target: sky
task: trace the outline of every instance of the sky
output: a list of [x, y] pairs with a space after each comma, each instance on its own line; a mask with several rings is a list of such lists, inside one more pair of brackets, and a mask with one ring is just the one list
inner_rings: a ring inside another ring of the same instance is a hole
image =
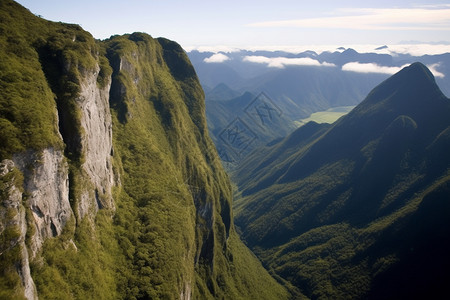
[[176, 41], [186, 49], [191, 49], [204, 47], [280, 49], [284, 47], [338, 45], [345, 47], [352, 45], [389, 45], [425, 43], [450, 45], [450, 0], [419, 0], [415, 1], [385, 0], [370, 1], [352, 0], [310, 0], [306, 1], [282, 0], [239, 1], [161, 0], [19, 0], [18, 2], [35, 14], [43, 17], [48, 20], [79, 24], [97, 39], [104, 39], [116, 34], [132, 33], [138, 31], [147, 33], [154, 37], [165, 37]]

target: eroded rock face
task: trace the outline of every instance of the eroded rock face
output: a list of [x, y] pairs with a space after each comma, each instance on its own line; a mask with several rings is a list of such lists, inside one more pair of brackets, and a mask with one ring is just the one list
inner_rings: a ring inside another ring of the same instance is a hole
[[[18, 245], [22, 250], [21, 266], [18, 272], [21, 277], [27, 299], [36, 299], [36, 290], [30, 274], [29, 259], [34, 259], [41, 249], [46, 239], [60, 235], [68, 221], [75, 216], [81, 219], [85, 217], [94, 217], [97, 210], [103, 208], [115, 209], [111, 193], [111, 189], [114, 184], [114, 176], [111, 159], [112, 149], [112, 123], [109, 105], [109, 98], [110, 82], [100, 89], [97, 84], [97, 77], [99, 73], [98, 65], [94, 70], [86, 73], [81, 80], [81, 87], [79, 96], [76, 100], [81, 112], [80, 120], [82, 131], [81, 141], [83, 160], [81, 173], [84, 178], [80, 193], [77, 200], [71, 206], [69, 190], [70, 184], [68, 163], [63, 150], [48, 148], [38, 152], [31, 150], [14, 155], [13, 159], [2, 162], [1, 171], [2, 177], [15, 167], [19, 169], [24, 176], [23, 187], [11, 187], [5, 206], [14, 208], [17, 212], [14, 222], [18, 227], [21, 234]], [[31, 222], [26, 220], [25, 209], [22, 205], [22, 197], [31, 211]], [[29, 248], [25, 247], [25, 236], [28, 231], [33, 233], [28, 244]], [[30, 225], [35, 228], [28, 228]]]
[[[81, 112], [81, 126], [85, 134], [81, 137], [82, 151], [85, 159], [82, 166], [89, 180], [94, 185], [92, 189], [86, 189], [78, 206], [79, 216], [82, 218], [92, 209], [96, 210], [100, 208], [114, 208], [111, 193], [111, 188], [114, 184], [114, 178], [111, 159], [112, 147], [112, 125], [111, 114], [109, 106], [109, 93], [111, 84], [110, 80], [103, 88], [99, 88], [97, 81], [97, 77], [99, 73], [98, 65], [94, 70], [86, 74], [82, 80], [80, 95], [77, 99]], [[91, 195], [93, 189], [94, 195]]]
[[[10, 229], [17, 230], [18, 235], [1, 246], [1, 254], [8, 251], [18, 251], [20, 254], [20, 260], [16, 264], [17, 271], [21, 279], [24, 291], [24, 296], [28, 299], [32, 300], [37, 299], [37, 291], [33, 280], [31, 276], [29, 264], [29, 255], [28, 250], [25, 244], [25, 239], [27, 231], [27, 223], [25, 209], [22, 202], [23, 194], [20, 187], [16, 187], [14, 177], [3, 192], [5, 197], [1, 198], [2, 209], [0, 209], [0, 215], [2, 222], [0, 222], [0, 233]], [[3, 160], [0, 164], [0, 178], [8, 175], [15, 167], [13, 160]]]
[[[76, 102], [80, 109], [81, 139], [81, 150], [83, 158], [80, 172], [82, 180], [80, 193], [75, 196], [76, 198], [71, 204], [69, 186], [75, 183], [70, 181], [69, 174], [69, 165], [62, 149], [47, 148], [41, 151], [29, 150], [23, 153], [16, 153], [11, 160], [2, 161], [0, 172], [2, 177], [15, 168], [19, 169], [24, 178], [22, 188], [11, 185], [7, 199], [3, 201], [5, 207], [14, 209], [16, 213], [12, 224], [17, 227], [20, 232], [20, 237], [17, 242], [17, 247], [21, 247], [21, 262], [18, 272], [21, 277], [26, 299], [36, 299], [36, 290], [30, 274], [29, 259], [34, 259], [42, 248], [46, 239], [60, 235], [68, 221], [75, 216], [80, 219], [87, 217], [94, 218], [97, 210], [103, 208], [114, 209], [114, 204], [111, 193], [111, 189], [114, 184], [114, 176], [111, 159], [112, 149], [112, 123], [109, 102], [110, 81], [100, 89], [97, 82], [100, 67], [96, 66], [93, 70], [85, 72], [80, 80], [80, 92]], [[21, 203], [26, 203], [31, 213], [27, 224], [25, 208]], [[28, 247], [24, 244], [27, 231], [33, 233], [29, 236]]]
[[27, 201], [32, 213], [35, 232], [31, 238], [31, 257], [34, 258], [37, 252], [41, 249], [42, 245], [46, 238], [60, 235], [66, 223], [73, 215], [69, 200], [69, 189], [68, 166], [62, 151], [49, 148], [39, 153], [30, 151], [23, 154], [18, 154], [14, 156], [13, 160], [15, 164], [24, 175], [24, 189], [27, 196]]

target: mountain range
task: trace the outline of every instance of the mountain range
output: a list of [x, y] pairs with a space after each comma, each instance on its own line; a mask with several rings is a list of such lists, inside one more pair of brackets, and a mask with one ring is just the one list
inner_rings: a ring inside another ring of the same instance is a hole
[[[249, 51], [243, 50], [232, 52], [200, 52], [195, 50], [188, 53], [206, 93], [206, 111], [210, 133], [227, 168], [233, 169], [250, 152], [270, 142], [274, 139], [284, 137], [296, 128], [313, 113], [344, 107], [357, 106], [372, 89], [404, 66], [417, 61], [422, 62], [430, 67], [436, 75], [437, 83], [446, 95], [450, 94], [450, 85], [445, 76], [450, 74], [450, 54], [415, 56], [396, 53], [386, 54], [378, 53], [386, 50], [383, 46], [381, 50], [374, 49], [374, 53], [359, 53], [352, 49], [337, 49], [333, 52], [323, 52], [319, 54], [309, 51], [296, 54], [279, 51]], [[236, 117], [239, 117], [251, 133], [252, 141], [244, 151], [221, 138], [220, 134], [234, 126]], [[267, 105], [277, 113], [270, 123], [262, 125], [251, 118], [248, 113], [248, 104], [261, 102], [258, 98], [261, 93], [265, 95]]]
[[246, 242], [264, 262], [265, 266], [300, 289], [308, 298], [415, 299], [446, 294], [445, 282], [449, 279], [446, 271], [450, 264], [447, 253], [450, 249], [449, 236], [450, 159], [448, 155], [450, 148], [450, 100], [440, 91], [431, 72], [422, 63], [415, 63], [403, 69], [374, 88], [356, 108], [333, 124], [308, 123], [276, 143], [249, 154], [232, 176], [238, 187], [239, 198], [235, 202], [236, 221]]
[[[450, 224], [450, 100], [447, 96], [448, 54], [424, 56], [370, 54], [344, 49], [318, 54], [311, 51], [295, 54], [285, 52], [243, 51], [228, 53], [185, 52], [176, 42], [142, 33], [115, 35], [100, 42], [78, 25], [47, 21], [11, 0], [1, 0], [0, 7], [0, 299], [389, 299], [416, 299], [445, 298], [449, 278]], [[343, 110], [355, 107], [333, 123], [305, 122], [310, 113], [331, 109]], [[360, 73], [371, 68], [385, 73]], [[388, 50], [383, 46], [374, 52]]]
[[[318, 53], [311, 50], [297, 53], [281, 51], [265, 51], [235, 50], [227, 52], [221, 51], [216, 52], [191, 50], [188, 55], [194, 66], [207, 95], [212, 90], [218, 85], [224, 84], [241, 94], [246, 91], [253, 92], [261, 92], [261, 87], [268, 80], [276, 75], [268, 75], [282, 72], [292, 68], [301, 68], [307, 66], [315, 66], [324, 70], [332, 68], [337, 72], [342, 70], [341, 76], [347, 76], [343, 73], [356, 73], [368, 83], [380, 80], [379, 83], [407, 64], [415, 62], [421, 62], [429, 67], [435, 75], [437, 82], [444, 94], [450, 94], [450, 85], [444, 77], [450, 73], [450, 57], [449, 53], [430, 55], [421, 55], [395, 52], [395, 50], [389, 50], [388, 45], [382, 48], [360, 53], [351, 48], [340, 47], [332, 51], [325, 51]], [[374, 87], [372, 85], [363, 96]], [[265, 91], [272, 94], [271, 89]], [[273, 97], [278, 97], [275, 91]]]

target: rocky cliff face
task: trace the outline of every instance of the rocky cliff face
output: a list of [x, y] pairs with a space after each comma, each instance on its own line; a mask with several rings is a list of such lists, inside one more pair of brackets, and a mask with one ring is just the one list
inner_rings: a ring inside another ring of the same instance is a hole
[[22, 187], [20, 184], [20, 174], [16, 171], [14, 162], [10, 160], [3, 160], [0, 164], [0, 179], [7, 184], [2, 184], [2, 195], [3, 205], [0, 211], [0, 220], [2, 221], [0, 225], [0, 231], [4, 237], [9, 233], [9, 240], [1, 241], [6, 243], [2, 244], [0, 255], [5, 256], [9, 254], [16, 255], [15, 268], [22, 282], [24, 296], [28, 299], [37, 299], [36, 289], [32, 278], [30, 274], [29, 259], [29, 253], [25, 243], [25, 238], [27, 231], [27, 225], [25, 209], [22, 204]]
[[[68, 197], [69, 186], [68, 173], [68, 166], [62, 151], [50, 149], [43, 149], [41, 153], [31, 152], [23, 154], [18, 154], [13, 157], [13, 166], [19, 169], [24, 176], [23, 193], [26, 195], [21, 195], [21, 198], [27, 197], [29, 208], [32, 214], [31, 225], [34, 229], [34, 234], [30, 236], [31, 241], [30, 246], [31, 251], [30, 255], [33, 259], [41, 248], [43, 243], [47, 238], [60, 235], [68, 219], [73, 216]], [[26, 224], [25, 218], [22, 223]]]
[[[110, 83], [101, 89], [97, 85], [97, 77], [100, 69], [97, 64], [94, 69], [86, 72], [84, 76], [80, 78], [80, 86], [78, 96], [74, 99], [75, 109], [79, 111], [80, 135], [76, 138], [81, 142], [80, 155], [83, 159], [79, 169], [69, 172], [69, 164], [63, 150], [50, 147], [39, 150], [30, 150], [14, 154], [12, 160], [6, 159], [2, 161], [3, 170], [2, 177], [7, 176], [9, 172], [15, 168], [23, 175], [23, 184], [19, 186], [11, 186], [5, 199], [5, 207], [14, 209], [16, 213], [11, 225], [19, 228], [20, 232], [18, 239], [17, 247], [21, 248], [21, 258], [18, 272], [22, 281], [26, 298], [31, 299], [37, 298], [36, 288], [30, 274], [29, 259], [36, 259], [42, 249], [42, 246], [47, 239], [61, 235], [67, 222], [72, 218], [76, 216], [78, 220], [88, 217], [94, 219], [98, 209], [106, 207], [110, 209], [114, 208], [111, 193], [111, 189], [114, 183], [113, 177], [111, 156], [112, 150], [112, 127], [111, 114], [109, 108], [109, 93]], [[72, 193], [72, 206], [70, 199], [70, 186], [77, 185], [75, 181], [81, 181], [77, 194]], [[73, 135], [64, 137], [74, 139]], [[30, 212], [26, 218], [26, 209]], [[24, 243], [28, 240], [28, 248]], [[60, 120], [65, 122], [74, 120]]]
[[81, 139], [82, 153], [84, 160], [82, 167], [92, 185], [90, 190], [94, 190], [95, 203], [91, 203], [92, 195], [86, 190], [79, 205], [80, 218], [83, 218], [92, 209], [96, 209], [105, 207], [112, 208], [114, 207], [111, 194], [111, 189], [114, 184], [114, 173], [113, 175], [111, 156], [113, 151], [112, 138], [112, 124], [111, 115], [109, 107], [109, 101], [110, 79], [105, 80], [108, 81], [104, 87], [99, 87], [97, 83], [97, 79], [99, 75], [100, 68], [97, 64], [94, 69], [87, 73], [80, 83], [80, 91], [79, 96], [76, 100], [81, 112], [80, 124], [84, 134]]
[[102, 42], [96, 41], [78, 26], [51, 22], [36, 17], [12, 1], [1, 1], [0, 8], [1, 56], [0, 71], [0, 202], [0, 295], [7, 298], [132, 299], [167, 298], [285, 298], [289, 295], [265, 270], [239, 239], [233, 228], [230, 185], [213, 145], [207, 134], [203, 93], [194, 70], [185, 53], [178, 44], [164, 39], [153, 39], [145, 34], [117, 36]]

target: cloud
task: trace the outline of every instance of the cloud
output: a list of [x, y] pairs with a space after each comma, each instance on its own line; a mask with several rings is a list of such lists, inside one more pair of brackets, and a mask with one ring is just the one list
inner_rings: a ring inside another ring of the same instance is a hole
[[255, 63], [266, 64], [269, 66], [267, 67], [283, 68], [287, 66], [321, 66], [334, 67], [335, 65], [331, 63], [323, 62], [322, 63], [318, 61], [308, 57], [302, 58], [295, 58], [277, 57], [253, 56], [244, 56], [243, 61]]
[[222, 63], [228, 60], [230, 60], [230, 58], [226, 55], [222, 53], [216, 53], [209, 57], [204, 59], [204, 62], [209, 63]]
[[399, 54], [409, 54], [413, 56], [434, 55], [448, 53], [450, 53], [450, 43], [441, 42], [441, 43], [430, 44], [410, 41], [399, 44], [387, 44], [388, 48], [380, 50], [374, 50], [382, 45], [380, 44], [344, 44], [302, 45], [296, 45], [256, 46], [237, 48], [222, 46], [217, 46], [185, 47], [186, 52], [194, 51], [219, 53], [219, 52], [227, 54], [230, 53], [236, 53], [240, 51], [272, 51], [270, 52], [281, 51], [296, 54], [302, 53], [306, 51], [313, 51], [319, 54], [327, 51], [332, 52], [338, 51], [343, 52], [337, 49], [341, 47], [346, 49], [351, 48], [360, 53], [370, 53], [387, 54], [395, 56]]
[[[396, 73], [408, 65], [408, 64], [398, 67], [381, 66], [374, 63], [367, 63], [351, 62], [342, 66], [342, 71], [348, 71], [360, 73], [378, 73], [392, 75]], [[440, 64], [427, 65], [427, 66], [435, 77], [439, 77], [444, 78], [445, 76], [444, 74], [436, 70], [436, 69]]]
[[437, 77], [444, 78], [445, 76], [446, 75], [438, 71], [437, 70], [436, 68], [440, 66], [440, 63], [434, 63], [436, 64], [428, 65], [427, 66], [434, 76]]
[[367, 63], [351, 62], [342, 66], [342, 70], [345, 71], [349, 71], [361, 73], [378, 73], [387, 74], [391, 75], [396, 73], [402, 69], [402, 68], [408, 66], [406, 65], [405, 65], [401, 67], [396, 67], [380, 66], [374, 63]]
[[[388, 48], [379, 50], [374, 50], [381, 45], [379, 44], [357, 44], [343, 45], [347, 48], [351, 48], [355, 50], [360, 53], [367, 53], [388, 54], [394, 56], [398, 56], [398, 54], [409, 54], [413, 56], [434, 55], [442, 54], [446, 53], [450, 53], [450, 44], [444, 44], [444, 42], [434, 44], [430, 44], [417, 42], [416, 43], [410, 42], [406, 42], [401, 44], [387, 44]], [[336, 48], [338, 46], [332, 46], [328, 46], [329, 51], [334, 47]]]
[[314, 28], [335, 28], [365, 30], [431, 30], [450, 31], [450, 8], [446, 6], [438, 9], [428, 7], [416, 8], [391, 8], [387, 9], [377, 8], [367, 8], [341, 9], [332, 13], [340, 16], [333, 16], [314, 18], [308, 18], [291, 20], [271, 21], [248, 24], [251, 27], [291, 27]]

